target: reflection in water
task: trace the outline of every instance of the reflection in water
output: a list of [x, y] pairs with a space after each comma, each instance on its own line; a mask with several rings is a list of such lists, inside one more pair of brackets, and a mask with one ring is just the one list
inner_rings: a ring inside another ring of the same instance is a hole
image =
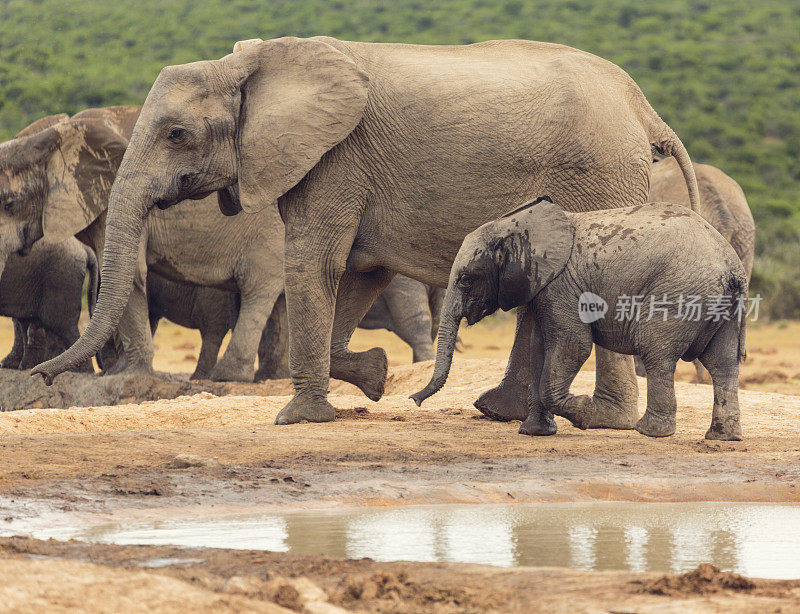
[[295, 512], [280, 514], [178, 519], [99, 525], [86, 530], [56, 529], [35, 532], [34, 537], [78, 538], [91, 541], [127, 544], [167, 544], [290, 551], [300, 554], [323, 554], [351, 558], [369, 557], [382, 561], [402, 560], [471, 562], [508, 566], [555, 566], [585, 569], [626, 569], [634, 571], [687, 571], [702, 561], [757, 577], [788, 578], [800, 577], [800, 506], [726, 503], [573, 503], [563, 504], [426, 506]]

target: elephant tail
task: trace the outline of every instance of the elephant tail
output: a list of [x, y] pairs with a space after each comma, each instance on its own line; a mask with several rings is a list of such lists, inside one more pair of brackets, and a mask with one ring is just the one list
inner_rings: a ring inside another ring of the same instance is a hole
[[97, 258], [93, 249], [88, 246], [84, 246], [86, 257], [86, 265], [90, 276], [89, 285], [87, 289], [87, 296], [88, 308], [90, 317], [93, 316], [95, 306], [99, 290], [99, 268]]
[[642, 120], [647, 129], [651, 146], [661, 155], [674, 157], [683, 175], [688, 191], [691, 209], [695, 211], [699, 210], [700, 201], [699, 190], [694, 168], [688, 153], [684, 145], [670, 126], [665, 123], [652, 107], [638, 87], [634, 84], [642, 105]]
[[748, 283], [746, 277], [737, 275], [733, 282], [733, 293], [735, 297], [736, 312], [739, 322], [739, 328], [737, 352], [737, 359], [739, 363], [744, 363], [747, 357], [745, 341], [746, 339], [746, 324], [748, 312]]

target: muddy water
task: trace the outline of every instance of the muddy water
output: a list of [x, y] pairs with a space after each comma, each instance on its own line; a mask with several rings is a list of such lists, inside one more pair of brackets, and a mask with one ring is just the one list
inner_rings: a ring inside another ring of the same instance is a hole
[[635, 571], [683, 572], [707, 561], [722, 568], [761, 578], [800, 578], [800, 505], [714, 503], [567, 503], [561, 504], [451, 505], [312, 511], [110, 523], [77, 529], [51, 524], [49, 528], [32, 531], [33, 537], [81, 540], [122, 544], [163, 544], [285, 551], [301, 554], [322, 554], [351, 558], [369, 557], [381, 561], [442, 561], [482, 563], [503, 566], [557, 566], [593, 570], [621, 569]]

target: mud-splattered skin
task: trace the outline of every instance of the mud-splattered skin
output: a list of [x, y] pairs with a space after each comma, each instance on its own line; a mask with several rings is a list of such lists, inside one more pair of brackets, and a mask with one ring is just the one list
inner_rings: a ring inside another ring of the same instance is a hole
[[[708, 439], [741, 439], [738, 406], [738, 362], [744, 355], [744, 323], [740, 324], [735, 308], [747, 294], [747, 278], [740, 259], [727, 241], [705, 220], [681, 204], [655, 203], [602, 212], [566, 213], [552, 203], [542, 202], [511, 216], [483, 226], [466, 238], [452, 269], [444, 305], [435, 372], [428, 386], [413, 397], [418, 403], [437, 391], [445, 382], [452, 358], [452, 339], [463, 316], [475, 321], [500, 306], [507, 309], [528, 303], [541, 332], [535, 341], [544, 347], [544, 362], [534, 363], [530, 379], [540, 392], [519, 432], [527, 434], [555, 434], [554, 414], [563, 416], [584, 429], [596, 410], [593, 397], [570, 395], [570, 385], [591, 352], [592, 344], [623, 354], [640, 355], [648, 371], [648, 409], [635, 428], [649, 436], [667, 436], [675, 432], [674, 372], [677, 361], [699, 359], [711, 373], [714, 385], [714, 411]], [[600, 318], [581, 318], [579, 298], [588, 292], [604, 300], [609, 310]], [[699, 296], [699, 317], [684, 317], [687, 299]], [[722, 296], [729, 297], [719, 317], [708, 319], [709, 309]], [[640, 312], [624, 308], [633, 296], [642, 298]]]
[[[719, 169], [706, 164], [694, 164], [698, 183], [700, 199], [696, 212], [712, 225], [732, 246], [741, 260], [749, 283], [754, 260], [755, 236], [755, 224], [744, 193], [739, 185], [734, 180]], [[654, 159], [649, 201], [654, 202], [670, 202], [689, 205], [689, 197], [679, 168], [672, 159]], [[699, 361], [695, 361], [698, 381], [702, 383], [709, 383], [708, 373]], [[646, 371], [640, 357], [635, 357], [637, 374], [644, 376]]]

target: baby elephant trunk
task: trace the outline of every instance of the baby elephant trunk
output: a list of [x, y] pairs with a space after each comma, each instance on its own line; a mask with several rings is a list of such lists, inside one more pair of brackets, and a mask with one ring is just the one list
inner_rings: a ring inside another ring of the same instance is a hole
[[452, 291], [448, 290], [444, 303], [444, 312], [441, 316], [438, 335], [438, 345], [434, 371], [430, 381], [425, 388], [410, 397], [419, 407], [423, 401], [437, 392], [444, 386], [448, 376], [458, 336], [458, 332], [461, 316], [457, 315], [453, 302]]

